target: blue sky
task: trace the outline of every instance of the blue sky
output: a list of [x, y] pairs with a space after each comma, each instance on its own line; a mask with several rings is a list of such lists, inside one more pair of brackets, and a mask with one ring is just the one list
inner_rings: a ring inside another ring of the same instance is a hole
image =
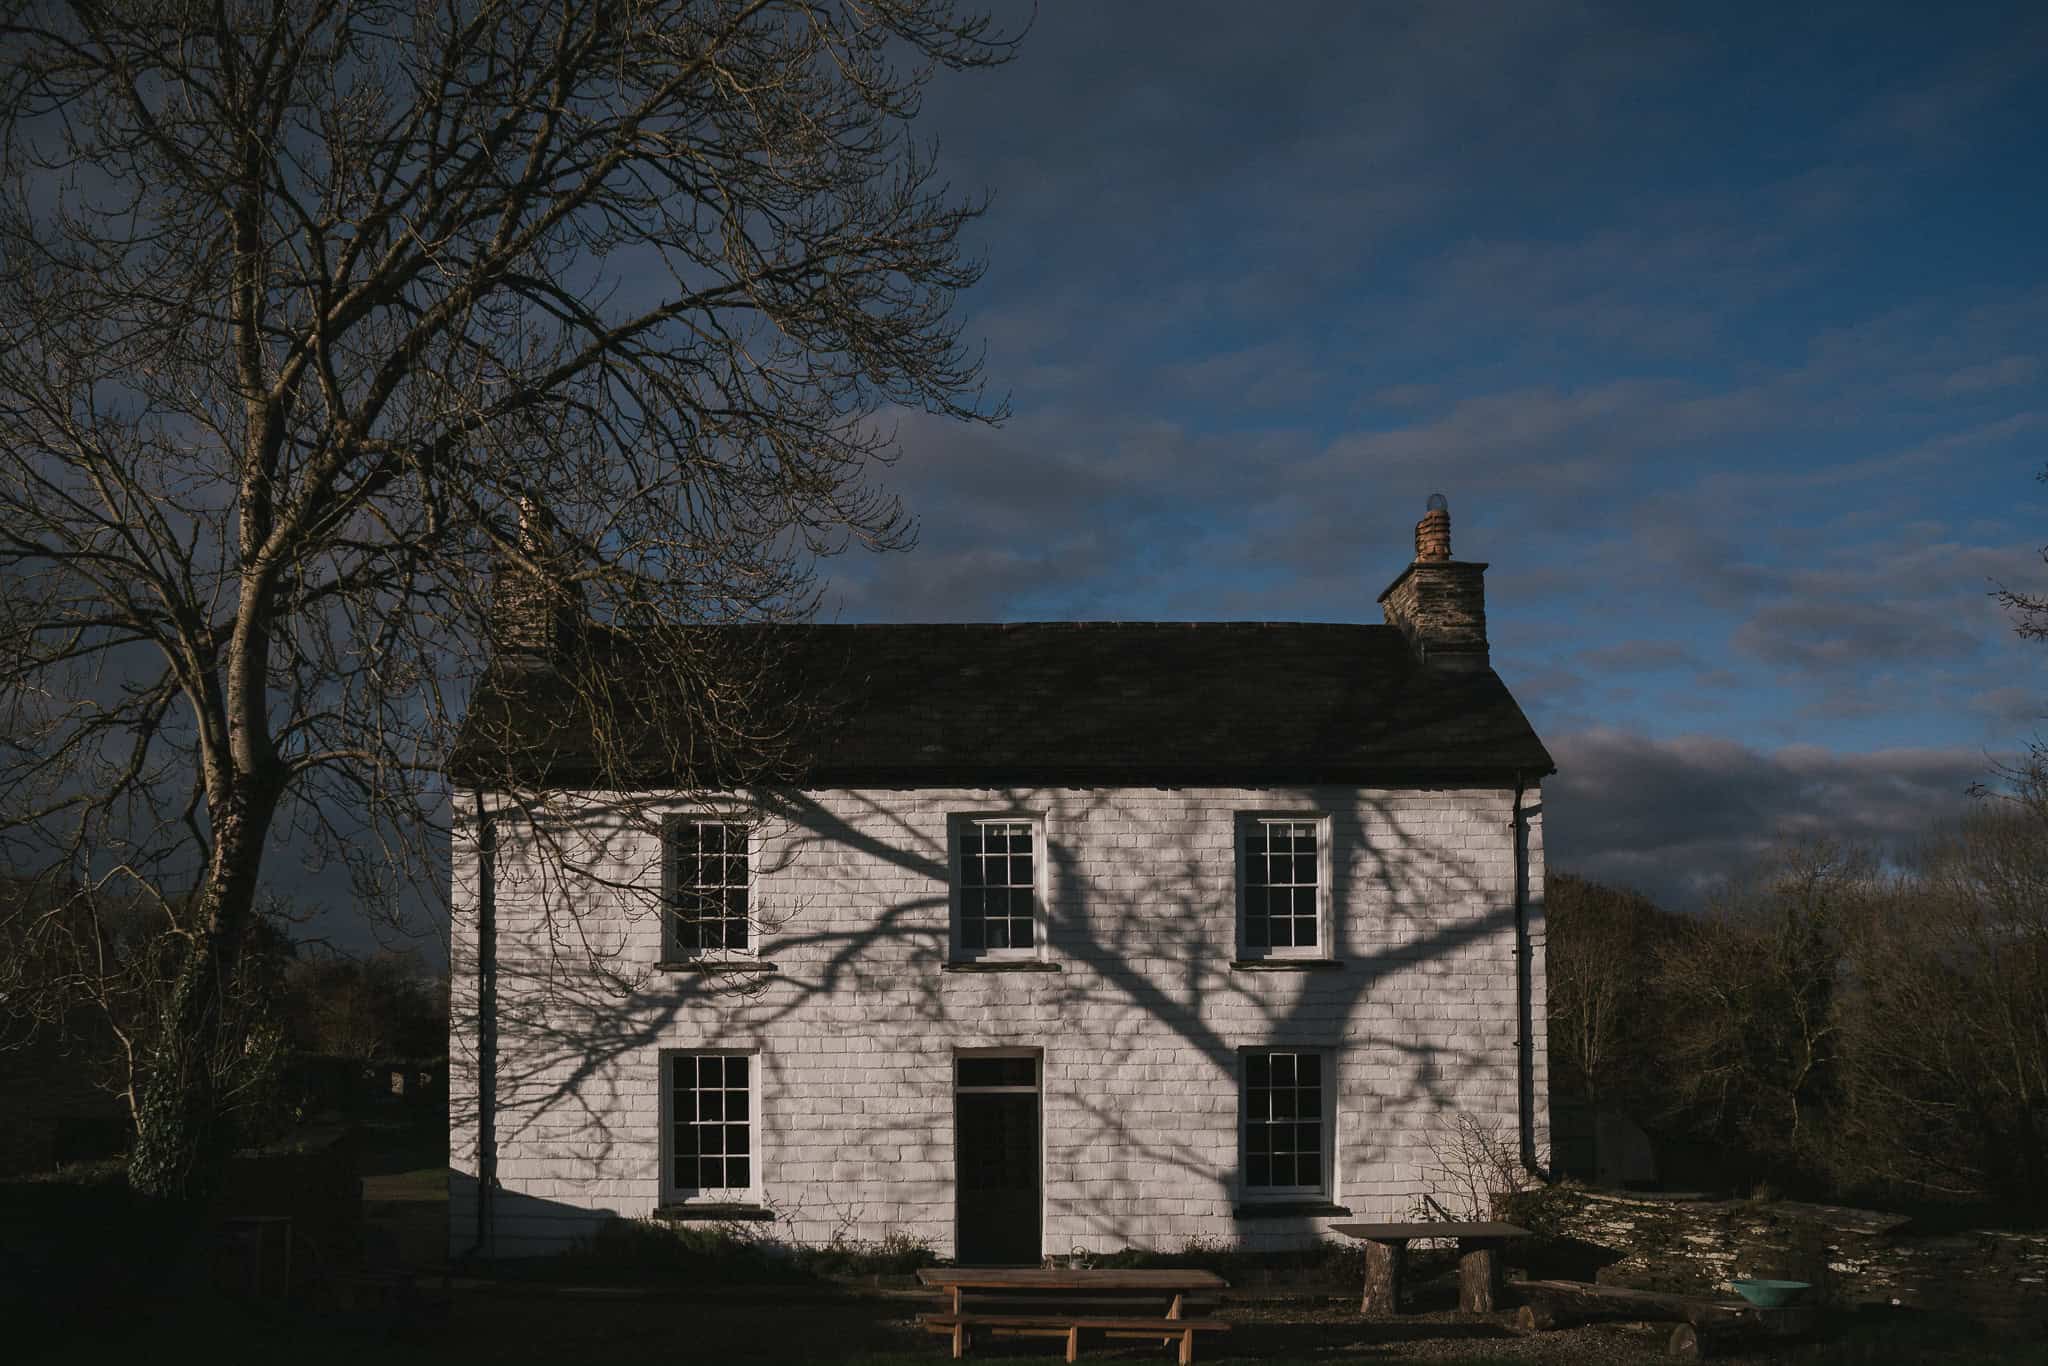
[[1494, 659], [1560, 760], [1550, 791], [1551, 864], [1635, 883], [1681, 901], [1775, 840], [1824, 830], [1897, 843], [1961, 804], [1967, 785], [2031, 739], [2048, 704], [2048, 648], [2015, 640], [1991, 587], [2047, 587], [2048, 466], [2048, 11], [2037, 6], [1087, 5], [1047, 3], [1013, 66], [939, 81], [919, 122], [957, 186], [996, 194], [976, 237], [990, 267], [964, 312], [1014, 417], [995, 432], [909, 418], [893, 481], [922, 520], [916, 552], [831, 562], [826, 617], [849, 621], [1086, 618], [1379, 620], [1374, 597], [1404, 562], [1427, 493], [1449, 496], [1459, 557], [1487, 560]]

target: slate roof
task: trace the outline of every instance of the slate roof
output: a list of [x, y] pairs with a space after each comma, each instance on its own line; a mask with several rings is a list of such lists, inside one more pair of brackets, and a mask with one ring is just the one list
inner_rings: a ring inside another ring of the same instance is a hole
[[[827, 704], [831, 719], [804, 738], [804, 786], [1229, 785], [1509, 783], [1554, 772], [1552, 759], [1501, 680], [1491, 670], [1451, 673], [1418, 667], [1399, 632], [1390, 626], [1301, 623], [1090, 623], [725, 627], [722, 632], [776, 632], [804, 686]], [[525, 780], [572, 787], [595, 776], [589, 735], [543, 672], [499, 666], [479, 684], [450, 768], [457, 781], [478, 782], [509, 758]], [[653, 786], [672, 776], [651, 753], [640, 779]]]

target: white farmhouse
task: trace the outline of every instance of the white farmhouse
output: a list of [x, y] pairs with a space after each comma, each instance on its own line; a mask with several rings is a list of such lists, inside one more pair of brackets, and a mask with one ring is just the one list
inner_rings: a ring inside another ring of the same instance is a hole
[[575, 744], [558, 738], [532, 759], [553, 815], [515, 818], [505, 793], [464, 788], [454, 854], [452, 1250], [498, 1257], [558, 1250], [612, 1217], [765, 1222], [795, 1242], [907, 1234], [962, 1262], [1023, 1263], [1075, 1249], [1178, 1248], [1191, 1238], [1261, 1249], [1302, 1245], [1337, 1220], [1402, 1218], [1430, 1184], [1432, 1138], [1463, 1114], [1537, 1161], [1547, 1121], [1540, 783], [1553, 762], [1487, 659], [1482, 565], [1450, 559], [1448, 515], [1433, 498], [1412, 562], [1379, 598], [1387, 624], [1119, 623], [799, 627], [794, 640], [828, 669], [842, 723], [808, 760], [802, 788], [760, 793], [579, 791]]

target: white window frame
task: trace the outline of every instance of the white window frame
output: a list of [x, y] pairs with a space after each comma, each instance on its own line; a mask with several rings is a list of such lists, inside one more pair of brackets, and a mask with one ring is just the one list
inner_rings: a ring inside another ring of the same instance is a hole
[[[1316, 811], [1263, 810], [1240, 812], [1236, 817], [1233, 844], [1233, 881], [1235, 889], [1237, 956], [1241, 959], [1330, 959], [1336, 957], [1332, 938], [1332, 879], [1333, 865], [1330, 814]], [[1253, 946], [1248, 939], [1246, 857], [1247, 837], [1254, 829], [1280, 822], [1313, 824], [1317, 841], [1316, 944], [1309, 946]]]
[[[1239, 1185], [1243, 1204], [1274, 1203], [1329, 1202], [1336, 1200], [1337, 1078], [1338, 1057], [1335, 1048], [1307, 1045], [1265, 1045], [1239, 1050], [1237, 1073], [1238, 1107]], [[1256, 1057], [1270, 1057], [1281, 1054], [1319, 1058], [1320, 1154], [1321, 1160], [1320, 1181], [1315, 1185], [1253, 1186], [1251, 1179], [1250, 1060]]]
[[[760, 958], [761, 921], [758, 914], [760, 845], [759, 822], [744, 814], [723, 810], [675, 812], [664, 819], [661, 828], [661, 896], [663, 961], [690, 962], [751, 961]], [[746, 946], [737, 948], [684, 949], [678, 930], [676, 864], [673, 842], [677, 831], [684, 826], [720, 825], [742, 829], [746, 836], [747, 912], [745, 918]]]
[[[949, 958], [956, 962], [1036, 961], [1047, 957], [1046, 913], [1047, 895], [1047, 851], [1046, 820], [1043, 813], [1019, 811], [975, 811], [949, 814], [947, 824], [949, 893]], [[994, 824], [1027, 824], [1032, 837], [1032, 943], [1030, 947], [967, 948], [963, 936], [963, 845], [966, 832], [975, 827]]]
[[[662, 1050], [659, 1055], [661, 1132], [660, 1145], [662, 1203], [680, 1205], [760, 1205], [762, 1201], [764, 1156], [761, 1117], [762, 1068], [760, 1051], [741, 1048], [682, 1048]], [[737, 1057], [747, 1059], [747, 1121], [749, 1149], [749, 1184], [744, 1187], [705, 1187], [682, 1185], [676, 1181], [675, 1102], [674, 1065], [679, 1060], [713, 1056], [725, 1058]]]

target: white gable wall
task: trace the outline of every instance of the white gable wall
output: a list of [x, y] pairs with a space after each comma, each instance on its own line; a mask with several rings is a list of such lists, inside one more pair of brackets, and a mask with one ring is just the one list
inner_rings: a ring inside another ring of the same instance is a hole
[[[1180, 1247], [1189, 1238], [1259, 1247], [1295, 1246], [1344, 1217], [1237, 1218], [1239, 1049], [1286, 1044], [1331, 1050], [1336, 1066], [1335, 1202], [1360, 1220], [1404, 1217], [1429, 1180], [1431, 1134], [1464, 1112], [1514, 1143], [1518, 1115], [1513, 790], [1148, 789], [840, 790], [807, 792], [763, 831], [756, 905], [780, 925], [761, 936], [761, 956], [777, 967], [751, 995], [663, 969], [661, 925], [650, 902], [603, 886], [608, 881], [659, 887], [659, 837], [613, 818], [594, 794], [573, 837], [598, 856], [597, 877], [547, 875], [517, 821], [494, 821], [497, 1029], [493, 1134], [497, 1182], [489, 1256], [555, 1250], [610, 1216], [646, 1217], [661, 1203], [662, 1050], [744, 1047], [759, 1056], [758, 1181], [780, 1237], [807, 1242], [907, 1234], [953, 1252], [953, 1061], [956, 1050], [1002, 1046], [1043, 1050], [1044, 1250]], [[949, 973], [948, 814], [1030, 810], [1045, 816], [1048, 972]], [[1235, 820], [1247, 811], [1312, 811], [1331, 817], [1334, 972], [1235, 971]], [[484, 889], [473, 828], [457, 831], [451, 1109], [453, 1251], [473, 1250], [478, 1149], [477, 912]], [[1535, 1126], [1547, 1133], [1540, 798], [1526, 792]]]

